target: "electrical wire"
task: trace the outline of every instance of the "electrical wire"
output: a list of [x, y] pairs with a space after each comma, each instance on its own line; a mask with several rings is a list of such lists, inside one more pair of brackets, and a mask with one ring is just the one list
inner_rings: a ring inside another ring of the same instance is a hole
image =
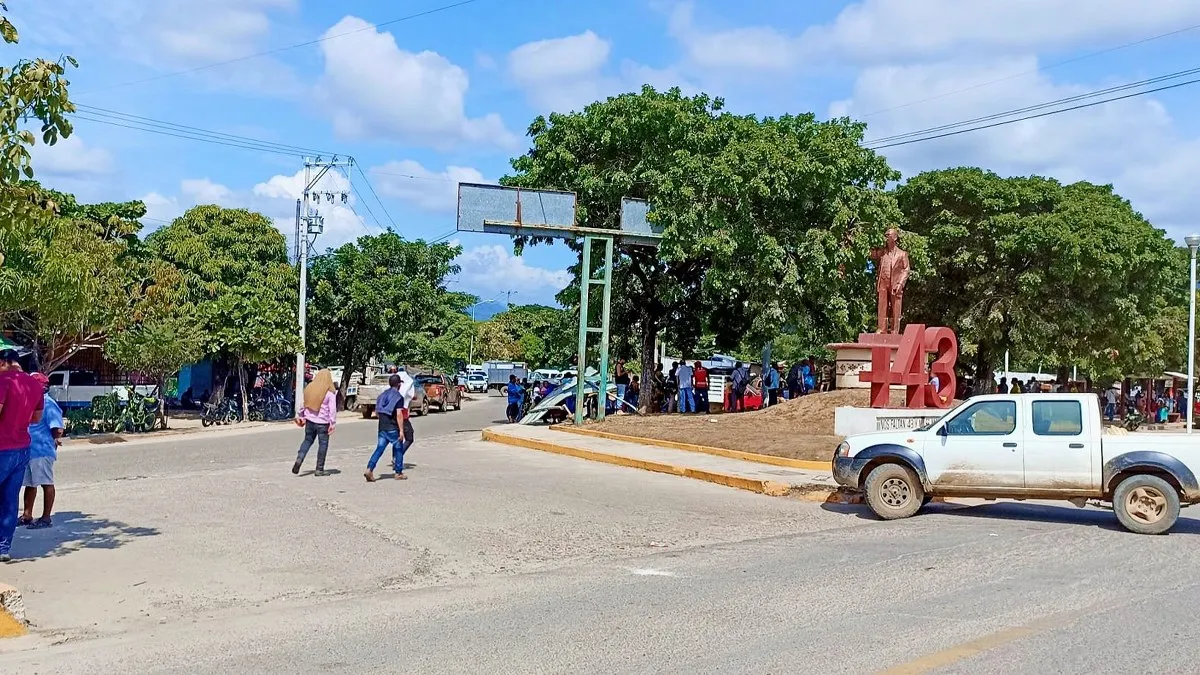
[[1193, 75], [1200, 73], [1200, 68], [1192, 68], [1147, 79], [1097, 90], [1042, 103], [952, 123], [880, 138], [868, 142], [872, 144], [886, 143], [910, 137], [920, 136], [997, 119], [1050, 108], [1105, 95]]
[[72, 115], [72, 119], [82, 120], [111, 126], [157, 134], [177, 138], [203, 142], [235, 148], [291, 156], [303, 156], [304, 153], [284, 149], [256, 142], [238, 142], [221, 140], [188, 133], [179, 133], [133, 124], [127, 124], [78, 112]]
[[937, 100], [1028, 75], [1052, 69], [1098, 56], [1118, 51], [1187, 32], [1200, 28], [1200, 24], [1195, 24], [1186, 27], [1142, 39], [1110, 48], [1089, 53], [1036, 68], [939, 94], [926, 98], [878, 110], [857, 116], [861, 119]]
[[260, 145], [303, 154], [318, 155], [333, 155], [337, 153], [310, 148], [215, 131], [193, 126], [181, 124], [83, 104], [76, 104], [76, 108], [90, 115], [102, 117], [139, 125], [219, 139]]
[[353, 182], [350, 182], [350, 186], [355, 195], [367, 211], [373, 221], [380, 230], [385, 230], [376, 216], [370, 206], [362, 196], [360, 191], [356, 187]]
[[1095, 106], [1116, 101], [1200, 83], [1200, 78], [1114, 97], [1061, 109], [1054, 110], [989, 124], [940, 134], [880, 145], [867, 145], [868, 149], [877, 150], [933, 140], [1011, 124], [1022, 121], [1044, 117]]
[[318, 38], [247, 55], [194, 67], [121, 83], [77, 93], [76, 95], [83, 95], [157, 81], [263, 57], [318, 44], [331, 40], [439, 13], [474, 3], [479, 0], [460, 0], [460, 1], [394, 19], [365, 26], [357, 29]]
[[380, 198], [358, 161], [352, 162], [360, 175], [391, 225], [392, 229], [397, 229], [395, 221]]

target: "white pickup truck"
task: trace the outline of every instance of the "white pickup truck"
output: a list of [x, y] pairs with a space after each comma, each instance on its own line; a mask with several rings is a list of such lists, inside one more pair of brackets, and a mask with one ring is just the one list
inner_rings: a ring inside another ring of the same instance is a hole
[[1166, 533], [1176, 522], [1181, 506], [1200, 502], [1200, 436], [1164, 433], [1105, 434], [1096, 396], [1083, 394], [1028, 394], [1020, 395], [989, 395], [973, 398], [926, 427], [913, 430], [852, 435], [834, 451], [833, 476], [840, 485], [863, 491], [869, 508], [883, 520], [912, 516], [935, 496], [955, 497], [1068, 500], [1082, 507], [1091, 499], [1110, 502], [1120, 523], [1130, 531], [1146, 534]]

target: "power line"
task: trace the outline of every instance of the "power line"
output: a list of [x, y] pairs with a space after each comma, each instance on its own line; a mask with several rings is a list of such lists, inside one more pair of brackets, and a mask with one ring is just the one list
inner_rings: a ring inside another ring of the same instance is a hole
[[395, 222], [382, 201], [379, 197], [375, 189], [357, 161], [353, 162], [360, 175], [391, 225], [392, 229], [396, 229], [397, 227]]
[[460, 0], [460, 1], [390, 20], [373, 24], [357, 29], [318, 38], [226, 60], [211, 63], [191, 68], [162, 74], [81, 92], [76, 95], [82, 95], [141, 84], [202, 71], [222, 66], [280, 53], [371, 30], [435, 14], [477, 2], [479, 0]]
[[78, 119], [132, 130], [136, 130], [166, 136], [249, 150], [291, 156], [300, 156], [307, 154], [287, 149], [264, 142], [250, 140], [245, 142], [218, 139], [188, 132], [173, 132], [146, 126], [140, 126], [137, 122], [124, 123], [76, 112], [72, 117]]
[[374, 167], [371, 171], [371, 175], [395, 177], [416, 180], [425, 180], [429, 181], [458, 183], [459, 181], [451, 178], [434, 176], [418, 176], [416, 175], [382, 171]]
[[1200, 78], [1110, 98], [1065, 108], [1025, 116], [1014, 119], [958, 130], [936, 135], [923, 137], [875, 146], [867, 146], [872, 150], [876, 150], [938, 139], [1010, 124], [1022, 121], [1044, 117], [1095, 106], [1111, 102], [1135, 97], [1194, 84], [1200, 83]]
[[369, 204], [362, 196], [362, 195], [353, 182], [350, 182], [350, 187], [356, 196], [367, 211], [370, 216], [380, 230], [385, 230], [371, 208]]
[[1110, 53], [1191, 31], [1200, 28], [1200, 23], [1165, 33], [1160, 34], [1110, 48], [1089, 53], [1036, 68], [943, 93], [919, 100], [905, 103], [858, 116], [863, 119], [884, 113], [906, 108], [989, 86], [998, 83], [1051, 69]]
[[929, 134], [997, 119], [1045, 109], [1101, 96], [1200, 73], [1200, 68], [1189, 69], [1134, 82], [1058, 99], [1051, 101], [957, 122], [875, 139], [868, 143], [872, 144], [886, 143], [911, 137]]
[[261, 145], [313, 155], [335, 155], [336, 153], [260, 139], [210, 130], [198, 127], [181, 124], [83, 104], [76, 104], [76, 108], [94, 116], [98, 116], [135, 124], [185, 133], [192, 133], [202, 136]]

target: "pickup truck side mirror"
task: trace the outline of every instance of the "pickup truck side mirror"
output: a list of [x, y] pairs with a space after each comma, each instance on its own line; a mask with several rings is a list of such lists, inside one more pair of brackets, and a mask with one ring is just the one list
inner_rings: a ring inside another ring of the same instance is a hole
[[949, 435], [947, 426], [943, 425], [942, 427], [938, 428], [936, 434], [942, 437], [946, 437]]

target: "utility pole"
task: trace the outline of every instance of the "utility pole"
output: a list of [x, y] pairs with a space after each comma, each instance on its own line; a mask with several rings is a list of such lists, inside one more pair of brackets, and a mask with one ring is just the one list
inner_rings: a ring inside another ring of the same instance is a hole
[[297, 353], [295, 380], [295, 403], [297, 414], [301, 412], [305, 374], [307, 284], [309, 252], [310, 246], [323, 231], [323, 217], [312, 206], [313, 201], [319, 202], [323, 193], [329, 203], [335, 203], [340, 198], [341, 203], [347, 203], [349, 196], [347, 192], [317, 191], [313, 189], [330, 170], [336, 167], [350, 167], [353, 163], [353, 158], [340, 159], [336, 156], [326, 160], [319, 156], [314, 158], [305, 157], [304, 186], [303, 194], [297, 208], [297, 237], [299, 274], [299, 294], [298, 317], [300, 340], [300, 347]]

